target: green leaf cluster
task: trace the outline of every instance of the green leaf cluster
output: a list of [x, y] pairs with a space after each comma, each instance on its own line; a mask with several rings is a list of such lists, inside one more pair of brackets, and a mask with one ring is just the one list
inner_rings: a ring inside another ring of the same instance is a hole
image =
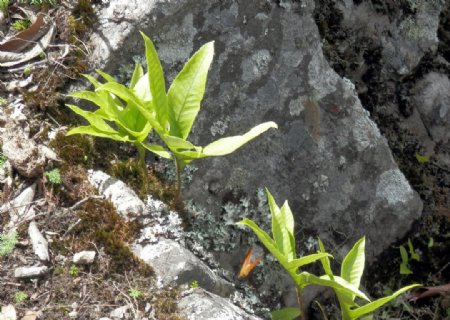
[[[263, 123], [251, 129], [244, 134], [220, 139], [211, 143], [204, 147], [197, 146], [187, 140], [195, 120], [200, 109], [200, 105], [204, 95], [208, 71], [214, 55], [214, 42], [209, 42], [203, 46], [188, 60], [167, 91], [163, 70], [155, 48], [152, 42], [145, 34], [141, 33], [145, 43], [145, 54], [149, 71], [145, 75], [141, 65], [136, 65], [129, 87], [119, 83], [109, 75], [97, 69], [104, 82], [100, 82], [90, 76], [84, 75], [95, 87], [95, 91], [81, 91], [70, 94], [72, 97], [87, 100], [97, 105], [99, 109], [93, 112], [86, 111], [74, 105], [68, 105], [73, 111], [86, 119], [90, 125], [74, 128], [67, 134], [86, 134], [135, 144], [140, 153], [142, 162], [144, 150], [148, 150], [164, 158], [176, 160], [178, 183], [180, 183], [180, 171], [188, 164], [194, 160], [214, 156], [222, 156], [231, 153], [270, 128], [278, 128], [274, 122]], [[155, 131], [161, 139], [165, 146], [147, 143], [146, 139], [151, 130]]]
[[[337, 296], [341, 307], [342, 319], [347, 320], [358, 319], [380, 307], [416, 285], [407, 286], [386, 297], [372, 301], [359, 288], [365, 264], [365, 237], [361, 238], [348, 253], [342, 263], [340, 276], [333, 275], [330, 261], [331, 255], [325, 251], [323, 243], [319, 240], [319, 253], [297, 258], [295, 247], [294, 221], [292, 213], [286, 200], [281, 208], [278, 207], [269, 191], [267, 190], [268, 199], [272, 221], [272, 237], [262, 230], [252, 221], [244, 218], [239, 224], [249, 227], [270, 252], [287, 271], [296, 284], [300, 291], [310, 285], [318, 285], [328, 287], [334, 290]], [[318, 276], [305, 271], [299, 272], [301, 267], [319, 260], [326, 274]], [[279, 319], [294, 319], [289, 315], [292, 310], [283, 311], [277, 315]], [[361, 306], [355, 302], [356, 297], [367, 303]], [[279, 317], [285, 314], [284, 318]]]
[[10, 254], [14, 249], [16, 245], [18, 242], [18, 237], [17, 233], [13, 231], [14, 232], [4, 233], [0, 233], [0, 257]]
[[50, 183], [55, 184], [61, 184], [61, 177], [60, 172], [58, 168], [56, 168], [49, 171], [45, 172], [45, 175]]

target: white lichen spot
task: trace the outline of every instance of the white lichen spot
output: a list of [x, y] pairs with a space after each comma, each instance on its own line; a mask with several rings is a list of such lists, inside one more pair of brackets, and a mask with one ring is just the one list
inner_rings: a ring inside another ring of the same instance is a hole
[[290, 101], [289, 106], [289, 111], [291, 116], [299, 116], [304, 110], [304, 103], [306, 99], [298, 98], [299, 99], [294, 99]]
[[352, 132], [353, 137], [355, 141], [357, 150], [361, 152], [369, 148], [374, 147], [378, 143], [381, 136], [379, 131], [375, 124], [369, 118], [368, 113], [364, 110], [360, 110], [364, 113], [355, 118], [355, 122], [353, 123]]
[[243, 79], [251, 82], [259, 79], [263, 76], [268, 73], [269, 69], [269, 65], [272, 59], [272, 57], [267, 49], [262, 49], [257, 51], [250, 57], [243, 61], [242, 65], [243, 75]]
[[226, 117], [225, 120], [219, 120], [213, 123], [210, 129], [211, 135], [213, 136], [220, 135], [218, 136], [224, 135], [228, 127], [229, 119], [229, 117]]
[[406, 203], [413, 198], [413, 192], [408, 182], [402, 173], [397, 169], [392, 169], [384, 172], [380, 177], [379, 182], [376, 189], [376, 196], [386, 201], [390, 205], [395, 205], [399, 203]]

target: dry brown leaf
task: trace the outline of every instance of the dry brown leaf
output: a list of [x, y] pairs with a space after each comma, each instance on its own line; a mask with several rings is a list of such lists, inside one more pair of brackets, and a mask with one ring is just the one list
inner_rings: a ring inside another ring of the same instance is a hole
[[33, 48], [28, 51], [21, 53], [14, 53], [4, 52], [0, 51], [0, 61], [5, 61], [3, 57], [4, 54], [9, 55], [15, 55], [13, 60], [6, 60], [6, 62], [0, 63], [0, 67], [9, 67], [17, 65], [30, 60], [40, 55], [50, 44], [55, 33], [56, 29], [54, 23], [50, 23], [47, 27], [45, 27], [47, 33], [38, 41], [35, 44]]
[[409, 300], [412, 301], [417, 301], [417, 300], [438, 295], [446, 294], [450, 294], [450, 283], [447, 283], [449, 284], [438, 286], [431, 287], [427, 287], [421, 288], [425, 290], [422, 290], [418, 291], [412, 294], [412, 295]]
[[0, 43], [0, 51], [13, 52], [20, 52], [31, 43], [35, 41], [41, 37], [46, 33], [44, 19], [44, 14], [39, 14], [35, 22], [27, 29], [16, 34], [12, 37]]
[[40, 311], [26, 311], [25, 315], [20, 319], [23, 320], [34, 320], [38, 319], [42, 316], [42, 312]]

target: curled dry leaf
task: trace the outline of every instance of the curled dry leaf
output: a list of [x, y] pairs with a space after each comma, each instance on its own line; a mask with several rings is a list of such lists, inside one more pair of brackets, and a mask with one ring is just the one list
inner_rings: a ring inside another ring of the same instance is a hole
[[429, 287], [425, 287], [419, 290], [412, 294], [412, 296], [408, 299], [411, 301], [416, 301], [423, 298], [435, 296], [437, 295], [450, 294], [450, 283], [447, 283], [449, 284], [439, 286]]
[[39, 14], [33, 24], [27, 29], [0, 43], [0, 67], [9, 67], [17, 65], [30, 60], [36, 57], [47, 48], [53, 38], [56, 29], [55, 25], [52, 21], [46, 22], [44, 14]]

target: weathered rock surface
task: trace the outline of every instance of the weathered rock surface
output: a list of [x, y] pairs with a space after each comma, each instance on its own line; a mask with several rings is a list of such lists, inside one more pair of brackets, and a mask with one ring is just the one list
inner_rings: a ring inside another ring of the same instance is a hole
[[36, 184], [32, 184], [26, 188], [15, 198], [11, 201], [5, 204], [1, 207], [0, 212], [4, 213], [9, 211], [10, 219], [8, 226], [12, 228], [15, 228], [19, 222], [25, 220], [33, 218], [35, 214], [34, 210], [30, 207], [35, 195]]
[[48, 243], [47, 241], [39, 230], [35, 221], [31, 221], [29, 226], [28, 231], [29, 236], [32, 244], [34, 253], [38, 256], [40, 260], [44, 261], [48, 261], [49, 259]]
[[9, 305], [5, 306], [2, 306], [1, 309], [0, 316], [0, 320], [16, 320], [17, 318], [17, 314], [15, 309], [13, 305]]
[[450, 143], [450, 82], [448, 75], [431, 72], [416, 84], [415, 93], [415, 103], [420, 113], [422, 119], [433, 140], [437, 143], [441, 143], [445, 144]]
[[73, 263], [76, 264], [92, 264], [94, 261], [96, 254], [96, 252], [94, 251], [83, 251], [76, 253], [73, 257]]
[[42, 151], [34, 141], [16, 133], [16, 134], [7, 131], [5, 135], [2, 138], [3, 142], [2, 149], [3, 154], [8, 158], [12, 166], [23, 176], [27, 178], [33, 178], [42, 173], [45, 165], [45, 156]]
[[[349, 28], [354, 30], [365, 37], [366, 45], [370, 45], [370, 42], [380, 43], [382, 49], [381, 54], [387, 69], [395, 70], [397, 74], [403, 75], [411, 73], [418, 64], [427, 51], [436, 49], [438, 42], [437, 31], [439, 24], [439, 15], [442, 9], [443, 1], [430, 1], [424, 0], [401, 2], [391, 2], [383, 1], [376, 3], [369, 1], [356, 4], [354, 1], [344, 0], [346, 1], [334, 1], [336, 15], [342, 15], [342, 29]], [[342, 51], [344, 51], [347, 44], [343, 44]], [[325, 3], [330, 1], [324, 0], [318, 3]]]
[[47, 266], [33, 266], [29, 267], [19, 267], [14, 270], [14, 274], [15, 278], [23, 279], [39, 277], [45, 275], [49, 270]]
[[114, 178], [103, 172], [99, 171], [90, 170], [88, 178], [91, 183], [99, 190], [99, 193], [110, 199], [119, 214], [122, 215], [125, 219], [129, 220], [141, 215], [144, 211], [145, 207], [144, 203], [140, 199], [133, 190], [120, 180]]
[[261, 318], [250, 315], [234, 305], [227, 300], [216, 295], [201, 289], [197, 289], [187, 294], [180, 299], [178, 306], [182, 314], [189, 320], [207, 320], [211, 319], [222, 320], [256, 320]]
[[203, 262], [188, 250], [175, 241], [168, 239], [163, 239], [155, 244], [150, 244], [143, 246], [139, 245], [135, 245], [133, 249], [134, 253], [153, 268], [157, 277], [158, 285], [162, 287], [185, 285], [197, 281], [199, 286], [209, 291], [225, 297], [229, 296], [233, 289], [232, 285], [219, 277]]
[[[142, 57], [143, 47], [134, 45], [142, 42], [137, 31], [137, 26], [154, 40], [170, 80], [194, 51], [206, 41], [215, 40], [216, 53], [207, 86], [207, 93], [192, 136], [194, 142], [202, 145], [221, 136], [244, 132], [249, 127], [267, 120], [275, 120], [279, 125], [279, 131], [266, 134], [234, 154], [221, 158], [209, 159], [193, 164], [198, 167], [191, 185], [186, 187], [186, 198], [191, 198], [217, 215], [216, 220], [219, 229], [221, 208], [228, 201], [239, 203], [243, 198], [254, 200], [257, 188], [268, 187], [279, 202], [288, 199], [299, 223], [326, 241], [341, 247], [343, 252], [349, 249], [355, 240], [365, 234], [368, 240], [367, 249], [370, 259], [407, 231], [411, 223], [421, 213], [421, 201], [396, 166], [386, 142], [362, 106], [350, 81], [340, 78], [329, 66], [322, 53], [320, 36], [312, 16], [313, 1], [303, 1], [281, 6], [263, 1], [237, 3], [233, 1], [214, 3], [207, 1], [179, 1], [175, 3], [159, 1], [134, 1], [125, 4], [114, 0], [99, 16], [106, 17], [113, 12], [123, 12], [125, 20], [106, 19], [94, 38], [95, 46], [93, 57], [102, 57], [100, 66], [109, 72], [116, 71], [119, 65], [133, 66], [129, 58], [135, 55]], [[216, 241], [215, 227], [203, 231]], [[234, 221], [238, 221], [242, 212], [236, 211]]]

